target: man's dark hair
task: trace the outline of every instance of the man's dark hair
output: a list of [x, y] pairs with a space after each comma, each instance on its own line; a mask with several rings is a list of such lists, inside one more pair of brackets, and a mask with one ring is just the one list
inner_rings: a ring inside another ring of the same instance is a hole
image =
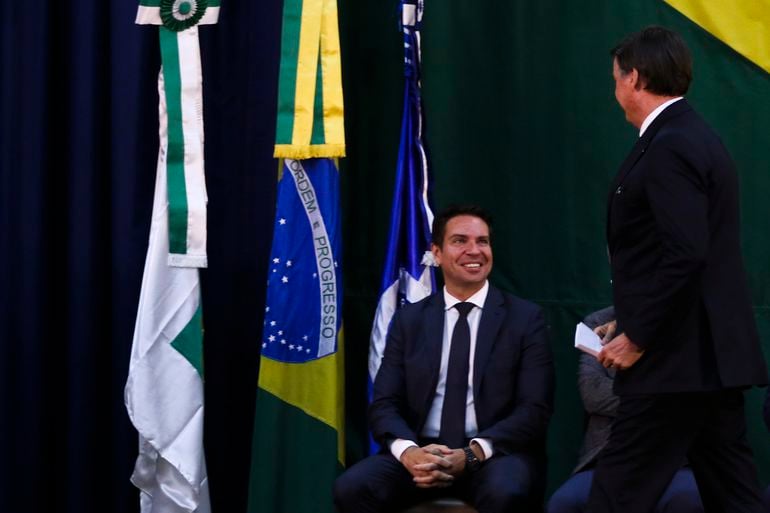
[[433, 244], [441, 247], [445, 234], [447, 222], [452, 218], [465, 215], [479, 218], [487, 224], [489, 231], [490, 241], [492, 236], [492, 216], [482, 208], [475, 205], [451, 205], [438, 213], [434, 218], [432, 226], [432, 235], [431, 240]]
[[640, 77], [641, 87], [654, 94], [665, 96], [682, 96], [687, 92], [692, 78], [692, 56], [680, 35], [666, 28], [658, 26], [650, 26], [628, 36], [610, 51], [611, 55], [615, 58], [622, 73], [626, 74], [636, 68]]

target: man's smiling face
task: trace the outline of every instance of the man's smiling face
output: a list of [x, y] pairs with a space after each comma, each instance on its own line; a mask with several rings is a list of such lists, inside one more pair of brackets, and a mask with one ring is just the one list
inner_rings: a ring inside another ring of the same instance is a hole
[[447, 223], [441, 247], [434, 244], [432, 250], [436, 261], [442, 270], [446, 287], [449, 293], [461, 300], [467, 299], [483, 286], [492, 268], [493, 259], [488, 225], [481, 218], [469, 215], [460, 215], [450, 219]]

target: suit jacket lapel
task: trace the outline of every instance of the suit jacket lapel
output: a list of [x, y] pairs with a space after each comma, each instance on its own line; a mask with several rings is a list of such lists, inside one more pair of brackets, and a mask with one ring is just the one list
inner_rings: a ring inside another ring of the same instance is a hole
[[616, 192], [617, 188], [632, 169], [647, 149], [657, 133], [666, 123], [670, 119], [692, 109], [684, 98], [670, 105], [661, 112], [646, 129], [643, 135], [639, 138], [631, 151], [621, 166], [611, 189], [610, 196]]
[[[608, 241], [610, 234], [610, 220], [614, 196], [621, 193], [621, 185], [624, 178], [642, 156], [647, 146], [647, 137], [640, 137], [636, 142], [632, 149], [620, 167], [614, 179], [608, 192], [607, 202], [606, 225], [606, 236]], [[645, 131], [645, 136], [649, 133]]]
[[477, 334], [474, 361], [474, 370], [473, 385], [474, 395], [478, 393], [484, 372], [497, 337], [498, 332], [500, 328], [504, 318], [505, 311], [503, 307], [504, 301], [502, 293], [496, 288], [490, 285], [486, 301], [483, 309]]
[[630, 172], [645, 152], [661, 127], [665, 125], [668, 120], [692, 109], [684, 98], [672, 104], [663, 110], [653, 121], [647, 128], [642, 136], [638, 138], [634, 146], [620, 167], [609, 191], [607, 203], [607, 218], [606, 231], [608, 240], [610, 235], [609, 231], [610, 227], [609, 223], [613, 201], [613, 196], [621, 193], [622, 183], [625, 178]]
[[424, 415], [419, 428], [421, 430], [426, 416], [432, 402], [438, 382], [441, 360], [445, 312], [445, 304], [443, 294], [440, 290], [432, 298], [426, 308], [423, 330], [424, 338], [424, 345], [423, 350], [428, 363], [429, 372], [426, 379], [421, 381], [425, 387], [422, 391], [424, 404]]

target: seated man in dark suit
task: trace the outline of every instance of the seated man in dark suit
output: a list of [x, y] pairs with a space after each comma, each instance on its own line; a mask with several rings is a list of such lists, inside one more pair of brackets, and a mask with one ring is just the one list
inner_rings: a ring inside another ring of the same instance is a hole
[[434, 218], [432, 252], [443, 273], [445, 289], [417, 303], [405, 306], [396, 313], [390, 326], [384, 356], [374, 384], [373, 400], [369, 410], [369, 422], [374, 437], [384, 450], [352, 466], [335, 482], [334, 497], [338, 510], [343, 513], [395, 511], [442, 495], [451, 495], [472, 504], [480, 513], [518, 512], [541, 508], [546, 432], [552, 409], [554, 372], [542, 312], [536, 305], [500, 291], [486, 281], [493, 264], [490, 218], [481, 208], [471, 207], [451, 207]]
[[[593, 355], [581, 352], [579, 361], [578, 380], [579, 391], [588, 417], [586, 430], [578, 458], [578, 463], [571, 476], [550, 498], [547, 509], [547, 513], [583, 513], [586, 509], [597, 457], [608, 441], [612, 422], [615, 416], [619, 400], [612, 390], [615, 373], [615, 369], [605, 369]], [[700, 513], [704, 511], [693, 474], [691, 469], [684, 467], [677, 472], [655, 507], [655, 513]], [[609, 307], [593, 313], [586, 317], [583, 322], [606, 340], [610, 340], [614, 334], [614, 307]]]

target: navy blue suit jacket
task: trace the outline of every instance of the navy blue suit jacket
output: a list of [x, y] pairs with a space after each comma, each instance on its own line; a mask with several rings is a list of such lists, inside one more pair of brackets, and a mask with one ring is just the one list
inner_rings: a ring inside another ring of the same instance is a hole
[[617, 373], [615, 389], [618, 394], [707, 391], [766, 383], [767, 372], [759, 344], [740, 247], [739, 195], [737, 174], [730, 156], [719, 138], [684, 99], [666, 108], [649, 126], [621, 167], [609, 193], [608, 204], [607, 238], [611, 262], [614, 302], [619, 329], [646, 352], [631, 368]]
[[[479, 437], [490, 438], [497, 453], [508, 454], [515, 452], [542, 454], [553, 403], [554, 372], [552, 358], [547, 340], [547, 332], [540, 307], [490, 286], [480, 321], [475, 352], [473, 389]], [[395, 314], [389, 330], [383, 360], [375, 381], [373, 399], [369, 409], [370, 427], [376, 440], [384, 445], [387, 440], [398, 438], [418, 441], [434, 396], [439, 375], [444, 325], [445, 305], [442, 293], [437, 293], [417, 303], [405, 306]]]

